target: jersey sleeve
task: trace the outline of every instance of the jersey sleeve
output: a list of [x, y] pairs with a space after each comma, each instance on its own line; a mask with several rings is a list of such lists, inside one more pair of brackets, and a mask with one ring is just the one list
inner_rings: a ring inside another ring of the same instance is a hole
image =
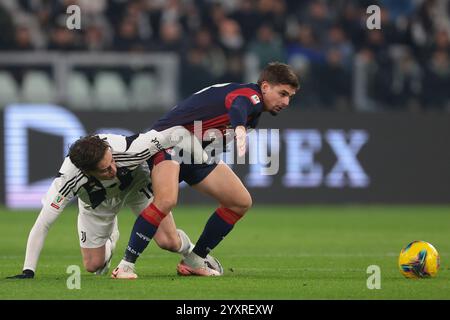
[[67, 174], [63, 174], [66, 163], [65, 163], [58, 174], [58, 178], [55, 178], [47, 192], [42, 199], [42, 208], [29, 234], [26, 250], [24, 265], [23, 269], [29, 269], [35, 271], [42, 248], [43, 248], [46, 237], [51, 226], [62, 212], [67, 204], [74, 197], [73, 187], [75, 187], [76, 181], [76, 175], [71, 179], [67, 179]]
[[76, 194], [76, 189], [80, 182], [84, 177], [83, 173], [73, 165], [69, 158], [66, 158], [62, 166], [58, 172], [57, 176], [52, 183], [49, 189], [45, 195], [42, 199], [42, 204], [44, 209], [51, 211], [57, 214], [61, 213], [66, 206], [73, 198]]
[[257, 114], [248, 121], [247, 126], [250, 129], [255, 129], [258, 125], [260, 119], [261, 113], [259, 113]]
[[175, 126], [161, 131], [152, 130], [146, 133], [138, 135], [130, 144], [127, 150], [128, 155], [129, 153], [135, 154], [136, 161], [135, 166], [145, 161], [158, 152], [167, 149], [174, 147], [178, 147], [193, 154], [196, 163], [203, 163], [207, 157], [205, 152], [203, 151], [202, 146], [198, 139], [188, 130], [182, 126]]
[[249, 116], [254, 114], [257, 109], [261, 107], [261, 100], [259, 95], [254, 91], [250, 89], [247, 88], [243, 89], [236, 90], [228, 94], [225, 99], [225, 105], [228, 110], [230, 121], [232, 128], [236, 128], [238, 126], [242, 126], [246, 127]]
[[75, 168], [75, 167], [67, 157], [62, 166], [47, 192], [42, 199], [42, 208], [29, 234], [26, 251], [24, 265], [23, 269], [29, 269], [35, 271], [41, 251], [44, 245], [45, 240], [48, 233], [49, 229], [63, 211], [66, 206], [75, 195], [74, 189], [79, 181], [83, 176], [81, 172]]
[[236, 128], [238, 126], [246, 126], [247, 120], [248, 115], [252, 112], [253, 105], [251, 103], [247, 98], [243, 96], [240, 96], [235, 98], [229, 110], [230, 121], [232, 128]]
[[48, 210], [47, 208], [43, 207], [30, 232], [27, 243], [24, 265], [23, 270], [27, 269], [31, 270], [35, 272], [41, 251], [44, 245], [44, 243], [50, 227], [58, 217], [60, 212], [56, 212], [53, 210]]

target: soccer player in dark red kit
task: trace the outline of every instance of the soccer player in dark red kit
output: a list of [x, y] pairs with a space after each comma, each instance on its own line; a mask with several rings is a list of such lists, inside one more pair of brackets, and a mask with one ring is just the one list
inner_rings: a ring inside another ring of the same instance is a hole
[[[152, 184], [154, 200], [140, 215], [135, 222], [124, 257], [112, 274], [113, 278], [131, 279], [137, 277], [135, 273], [135, 263], [138, 257], [145, 249], [157, 230], [162, 220], [177, 205], [179, 182], [184, 181], [197, 190], [212, 197], [218, 201], [219, 205], [215, 212], [209, 218], [193, 250], [177, 266], [178, 275], [187, 275], [213, 276], [222, 274], [222, 270], [205, 263], [205, 258], [210, 251], [214, 249], [233, 228], [236, 222], [243, 217], [252, 205], [251, 196], [241, 181], [224, 162], [195, 164], [177, 162], [172, 159], [173, 152], [166, 150], [155, 155], [150, 161]], [[288, 107], [290, 100], [299, 88], [298, 78], [288, 65], [277, 62], [271, 62], [263, 69], [257, 83], [240, 84], [234, 83], [213, 85], [195, 93], [177, 105], [157, 122], [152, 128], [159, 131], [175, 126], [180, 125], [194, 132], [194, 121], [202, 121], [202, 133], [213, 128], [223, 132], [227, 129], [234, 129], [237, 150], [239, 158], [245, 155], [247, 129], [256, 127], [262, 112], [270, 112], [273, 116]]]

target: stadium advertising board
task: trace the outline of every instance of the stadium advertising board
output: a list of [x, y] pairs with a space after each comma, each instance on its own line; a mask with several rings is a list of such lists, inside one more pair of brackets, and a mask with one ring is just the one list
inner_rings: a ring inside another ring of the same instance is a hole
[[[369, 114], [309, 112], [298, 110], [289, 110], [276, 117], [265, 115], [261, 118], [260, 129], [250, 134], [247, 159], [237, 160], [232, 149], [222, 157], [237, 173], [248, 187], [256, 203], [275, 203], [280, 204], [364, 202], [405, 203], [450, 203], [450, 117], [446, 115], [419, 115], [399, 113]], [[0, 174], [1, 184], [1, 202], [10, 208], [40, 208], [40, 200], [60, 166], [71, 142], [88, 133], [110, 132], [128, 135], [148, 130], [161, 113], [147, 112], [75, 112], [56, 105], [20, 105], [9, 105], [1, 114], [1, 137], [0, 141], [2, 170]], [[205, 202], [205, 197], [185, 185], [180, 194], [180, 203]]]

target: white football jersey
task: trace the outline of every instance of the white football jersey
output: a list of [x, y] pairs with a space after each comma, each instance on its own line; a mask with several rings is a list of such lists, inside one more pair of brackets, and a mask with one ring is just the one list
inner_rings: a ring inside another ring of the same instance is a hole
[[[191, 136], [188, 130], [174, 127], [164, 131], [158, 132], [154, 130], [145, 133], [127, 137], [113, 134], [101, 134], [98, 136], [105, 139], [111, 147], [112, 155], [115, 161], [117, 168], [117, 174], [114, 179], [101, 181], [86, 175], [72, 163], [69, 157], [66, 157], [57, 175], [42, 202], [45, 209], [52, 211], [56, 213], [61, 213], [65, 206], [76, 196], [86, 205], [94, 209], [105, 200], [121, 196], [120, 194], [129, 190], [131, 184], [138, 178], [149, 175], [146, 161], [160, 150], [170, 148], [176, 145], [183, 147], [187, 147], [191, 141]], [[181, 145], [169, 135], [176, 130], [180, 130], [187, 145]], [[203, 152], [200, 146], [199, 153]], [[198, 156], [202, 157], [203, 153]]]
[[144, 192], [146, 198], [150, 198], [149, 190], [150, 174], [146, 160], [159, 151], [176, 146], [184, 150], [189, 150], [193, 156], [195, 161], [205, 161], [207, 157], [203, 150], [199, 141], [184, 127], [177, 126], [158, 132], [154, 130], [128, 137], [111, 134], [101, 134], [100, 137], [105, 139], [110, 144], [113, 157], [117, 167], [117, 176], [111, 180], [101, 181], [85, 175], [72, 163], [68, 157], [64, 161], [57, 176], [43, 199], [43, 207], [29, 235], [24, 265], [24, 269], [36, 270], [37, 262], [49, 229], [71, 199], [78, 196], [79, 204], [83, 206], [83, 212], [93, 213], [98, 216], [116, 214], [117, 210], [125, 201], [126, 197], [134, 192]]

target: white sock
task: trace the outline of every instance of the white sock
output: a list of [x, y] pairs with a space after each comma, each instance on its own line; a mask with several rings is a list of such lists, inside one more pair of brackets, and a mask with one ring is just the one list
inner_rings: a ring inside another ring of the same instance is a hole
[[105, 244], [105, 265], [111, 257], [113, 252], [113, 245], [110, 239], [109, 238]]
[[194, 247], [194, 245], [191, 241], [187, 234], [182, 230], [181, 229], [177, 229], [177, 232], [179, 236], [181, 241], [181, 245], [178, 251], [176, 252], [178, 252], [184, 256], [185, 256], [190, 252], [191, 252]]
[[119, 239], [120, 235], [118, 227], [118, 220], [116, 215], [115, 219], [112, 233], [111, 234], [109, 239], [111, 240], [112, 244], [111, 250], [114, 251], [117, 243]]
[[119, 268], [120, 266], [122, 267], [126, 266], [134, 270], [134, 268], [135, 264], [127, 261], [123, 259], [122, 259], [119, 264]]
[[187, 254], [184, 259], [184, 263], [194, 268], [197, 268], [204, 267], [205, 264], [204, 259], [199, 256], [193, 252], [191, 252]]

